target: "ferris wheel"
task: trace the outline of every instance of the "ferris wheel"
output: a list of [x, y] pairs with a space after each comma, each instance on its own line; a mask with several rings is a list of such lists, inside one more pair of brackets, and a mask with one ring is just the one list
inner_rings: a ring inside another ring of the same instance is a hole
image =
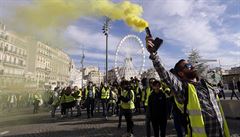
[[139, 37], [138, 37], [135, 35], [127, 35], [120, 41], [117, 47], [115, 55], [115, 65], [114, 63], [115, 70], [115, 74], [119, 82], [123, 76], [125, 79], [129, 80], [131, 76], [132, 77], [136, 77], [135, 76], [139, 78], [142, 73], [144, 69], [145, 63], [145, 50], [142, 42]]

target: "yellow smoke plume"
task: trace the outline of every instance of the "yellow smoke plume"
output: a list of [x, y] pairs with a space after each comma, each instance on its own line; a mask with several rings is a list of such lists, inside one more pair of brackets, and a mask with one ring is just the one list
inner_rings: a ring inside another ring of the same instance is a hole
[[143, 11], [142, 7], [136, 4], [126, 1], [119, 3], [114, 3], [109, 0], [37, 0], [32, 2], [30, 5], [18, 8], [17, 12], [17, 16], [19, 20], [27, 23], [25, 24], [31, 24], [27, 27], [38, 28], [38, 29], [51, 28], [64, 28], [84, 16], [95, 16], [97, 17], [106, 16], [114, 20], [123, 20], [127, 25], [131, 27], [135, 30], [140, 31], [144, 30], [144, 28], [148, 26], [148, 23], [143, 19], [141, 17]]

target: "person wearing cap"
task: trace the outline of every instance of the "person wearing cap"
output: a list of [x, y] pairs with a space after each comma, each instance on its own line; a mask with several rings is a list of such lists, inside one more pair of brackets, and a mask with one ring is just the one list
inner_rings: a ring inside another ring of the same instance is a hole
[[152, 37], [146, 36], [146, 45], [147, 49], [150, 54], [150, 58], [152, 61], [154, 66], [160, 77], [165, 83], [169, 85], [174, 95], [176, 102], [177, 106], [186, 117], [187, 119], [187, 133], [186, 131], [187, 136], [196, 137], [230, 137], [229, 131], [223, 111], [218, 97], [216, 89], [211, 87], [206, 80], [199, 77], [196, 69], [187, 61], [183, 59], [179, 60], [175, 65], [174, 69], [175, 75], [165, 69], [162, 63], [157, 54], [157, 49], [155, 48], [154, 41]]

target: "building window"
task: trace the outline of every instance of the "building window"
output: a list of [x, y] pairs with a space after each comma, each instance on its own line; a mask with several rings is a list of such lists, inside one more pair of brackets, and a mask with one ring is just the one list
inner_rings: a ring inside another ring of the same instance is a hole
[[19, 54], [19, 49], [18, 50], [17, 48], [16, 53]]
[[12, 51], [15, 52], [16, 51], [16, 47], [13, 47]]
[[6, 51], [8, 51], [8, 45], [7, 43], [4, 49]]
[[10, 62], [10, 56], [6, 55], [6, 62]]
[[11, 56], [10, 59], [11, 57], [11, 63], [14, 63], [14, 57]]
[[23, 66], [23, 60], [19, 60], [19, 65]]
[[10, 51], [11, 51], [11, 46], [9, 46], [11, 45], [7, 46], [7, 50]]
[[19, 59], [16, 59], [16, 64], [19, 64]]
[[20, 48], [19, 51], [19, 55], [21, 55], [22, 50]]
[[3, 50], [4, 46], [4, 43], [2, 42], [1, 41], [0, 50]]
[[3, 60], [3, 53], [0, 53], [0, 60]]
[[12, 53], [13, 49], [13, 45], [12, 47], [11, 45], [9, 51], [11, 51]]

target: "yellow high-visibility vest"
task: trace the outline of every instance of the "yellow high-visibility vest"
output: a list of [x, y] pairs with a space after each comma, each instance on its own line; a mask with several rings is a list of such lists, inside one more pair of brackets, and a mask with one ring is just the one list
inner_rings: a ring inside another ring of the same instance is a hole
[[[74, 96], [75, 99], [80, 100], [81, 100], [82, 94], [82, 90], [77, 90], [79, 91], [75, 91]], [[79, 92], [77, 95], [76, 92]]]
[[[95, 98], [95, 91], [96, 93], [95, 88], [93, 85], [92, 90], [93, 94], [93, 98]], [[85, 98], [89, 97], [88, 96], [88, 92], [89, 92], [87, 87], [86, 89]]]
[[148, 106], [148, 99], [152, 91], [150, 87], [147, 87], [145, 95], [145, 100], [144, 105], [147, 106]]
[[110, 95], [110, 89], [105, 90], [105, 87], [103, 87], [101, 91], [101, 99], [109, 99]]
[[[122, 100], [121, 107], [124, 109], [134, 109], [135, 108], [134, 101], [134, 93], [131, 89], [130, 94], [130, 101], [126, 102], [123, 102]], [[127, 92], [129, 91], [123, 90], [123, 94], [122, 92], [123, 96], [124, 97], [128, 96], [129, 93]]]
[[75, 100], [73, 96], [72, 95], [68, 95], [68, 96], [64, 94], [61, 98], [61, 103], [67, 103], [71, 102]]
[[[205, 126], [203, 118], [201, 111], [201, 107], [200, 104], [195, 87], [192, 84], [188, 83], [188, 91], [185, 92], [188, 92], [188, 99], [187, 108], [186, 108], [188, 113], [189, 121], [187, 128], [188, 132], [186, 136], [191, 137], [207, 137], [207, 135], [205, 131]], [[230, 137], [230, 135], [228, 127], [225, 119], [224, 116], [220, 103], [217, 105], [219, 105], [224, 122], [224, 136], [226, 137]], [[184, 104], [181, 104], [176, 101], [176, 98], [175, 100], [176, 104], [179, 109], [183, 112], [184, 110]]]

